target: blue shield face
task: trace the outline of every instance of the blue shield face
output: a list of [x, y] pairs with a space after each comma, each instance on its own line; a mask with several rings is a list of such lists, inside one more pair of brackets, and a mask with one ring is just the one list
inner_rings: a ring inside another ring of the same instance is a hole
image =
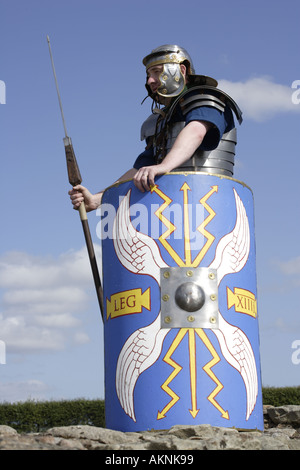
[[105, 315], [105, 382], [106, 424], [108, 428], [124, 431], [137, 431], [149, 429], [165, 429], [177, 424], [201, 424], [248, 429], [263, 429], [262, 399], [261, 392], [255, 254], [255, 244], [252, 191], [245, 185], [230, 178], [198, 173], [174, 174], [160, 176], [151, 192], [140, 193], [130, 181], [111, 187], [104, 194], [102, 204], [102, 248]]

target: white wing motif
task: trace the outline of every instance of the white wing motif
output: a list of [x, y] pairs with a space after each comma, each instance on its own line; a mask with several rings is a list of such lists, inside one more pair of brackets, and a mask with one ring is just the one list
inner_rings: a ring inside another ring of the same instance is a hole
[[245, 265], [249, 256], [250, 246], [250, 233], [248, 220], [244, 206], [235, 189], [233, 189], [236, 203], [236, 208], [237, 214], [236, 223], [233, 231], [224, 236], [219, 242], [216, 249], [215, 257], [209, 268], [217, 269], [219, 283], [226, 274], [235, 273], [239, 272]]
[[[136, 382], [140, 374], [152, 365], [157, 359], [161, 353], [163, 341], [170, 329], [160, 329], [160, 313], [153, 323], [137, 330], [132, 333], [123, 346], [118, 359], [116, 373], [116, 390], [121, 405], [125, 412], [135, 421], [134, 404], [133, 395]], [[156, 242], [150, 237], [137, 231], [131, 223], [129, 212], [129, 202], [131, 190], [129, 190], [119, 206], [114, 223], [113, 232], [114, 246], [118, 257], [123, 266], [131, 272], [138, 274], [143, 274], [152, 276], [159, 285], [160, 277], [160, 268], [169, 266], [163, 260], [161, 256]]]
[[[256, 402], [258, 391], [258, 384], [256, 364], [254, 354], [250, 343], [244, 332], [237, 327], [226, 322], [219, 312], [219, 329], [212, 330], [217, 337], [221, 348], [222, 354], [229, 364], [239, 371], [245, 384], [247, 397], [247, 408], [246, 419], [247, 421], [254, 408]], [[237, 213], [237, 217], [235, 226], [232, 232], [224, 236], [220, 241], [216, 249], [215, 258], [209, 267], [217, 269], [218, 285], [226, 274], [239, 272], [245, 265], [249, 256], [250, 246], [250, 233], [248, 220], [244, 206], [241, 200], [234, 189]]]
[[227, 362], [241, 374], [245, 385], [247, 398], [247, 403], [246, 420], [248, 420], [255, 406], [258, 392], [258, 383], [256, 365], [252, 348], [250, 343], [244, 332], [236, 326], [230, 325], [220, 314], [219, 323], [219, 329], [212, 330], [218, 339], [222, 353]]
[[118, 359], [116, 374], [116, 390], [120, 403], [126, 414], [136, 421], [134, 409], [134, 402], [133, 398], [135, 385], [140, 374], [153, 365], [160, 355], [162, 350], [163, 340], [170, 329], [160, 329], [160, 313], [155, 321], [151, 324], [145, 327], [139, 329], [132, 333], [125, 343], [122, 349]]
[[121, 202], [114, 222], [113, 233], [114, 246], [119, 260], [127, 270], [136, 274], [144, 274], [152, 276], [159, 284], [160, 272], [160, 268], [169, 266], [163, 261], [156, 242], [149, 236], [137, 231], [131, 223], [129, 212], [129, 202], [131, 190], [130, 189]]

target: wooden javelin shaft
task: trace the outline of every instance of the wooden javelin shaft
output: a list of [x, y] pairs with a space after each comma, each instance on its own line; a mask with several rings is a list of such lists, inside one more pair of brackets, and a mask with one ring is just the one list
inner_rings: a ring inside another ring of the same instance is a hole
[[[65, 133], [64, 143], [65, 149], [68, 177], [70, 183], [73, 187], [79, 184], [81, 184], [82, 180], [80, 172], [71, 139], [67, 134], [66, 126], [63, 111], [55, 70], [49, 36], [47, 36], [48, 45], [56, 87]], [[88, 253], [93, 276], [95, 286], [102, 319], [104, 319], [103, 296], [103, 292], [93, 244], [88, 222], [86, 210], [84, 202], [82, 202], [79, 208], [79, 212], [83, 230]]]
[[84, 202], [79, 206], [79, 212], [83, 230], [87, 248], [91, 267], [95, 286], [102, 319], [104, 319], [103, 298], [103, 292], [98, 268], [95, 254], [92, 240], [90, 232], [86, 210]]

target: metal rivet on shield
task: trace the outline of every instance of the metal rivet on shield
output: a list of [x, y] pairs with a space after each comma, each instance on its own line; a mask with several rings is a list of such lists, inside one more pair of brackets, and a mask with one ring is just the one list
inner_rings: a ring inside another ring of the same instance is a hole
[[164, 294], [162, 297], [163, 301], [165, 301], [165, 302], [169, 300], [169, 298], [170, 298], [168, 294]]
[[210, 319], [210, 323], [215, 324], [216, 322], [216, 318], [215, 317], [211, 317]]
[[194, 322], [195, 321], [195, 317], [191, 315], [190, 314], [187, 318], [188, 321], [190, 322]]
[[169, 271], [165, 271], [163, 275], [164, 277], [164, 278], [168, 279], [170, 276], [170, 272]]
[[211, 300], [214, 301], [218, 298], [217, 297], [216, 294], [212, 294], [210, 297]]
[[191, 277], [193, 276], [193, 271], [189, 270], [186, 272], [186, 276]]
[[171, 317], [170, 316], [166, 316], [164, 319], [164, 322], [168, 324], [171, 323]]
[[215, 274], [211, 272], [210, 272], [208, 276], [210, 278], [208, 279], [214, 280], [215, 278]]

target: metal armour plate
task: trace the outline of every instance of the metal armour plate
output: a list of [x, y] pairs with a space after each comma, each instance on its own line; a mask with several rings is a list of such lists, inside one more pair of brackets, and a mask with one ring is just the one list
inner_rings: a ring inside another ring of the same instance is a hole
[[196, 268], [186, 267], [169, 267], [160, 269], [161, 303], [161, 328], [219, 328], [218, 307], [218, 293], [217, 270], [205, 267]]

